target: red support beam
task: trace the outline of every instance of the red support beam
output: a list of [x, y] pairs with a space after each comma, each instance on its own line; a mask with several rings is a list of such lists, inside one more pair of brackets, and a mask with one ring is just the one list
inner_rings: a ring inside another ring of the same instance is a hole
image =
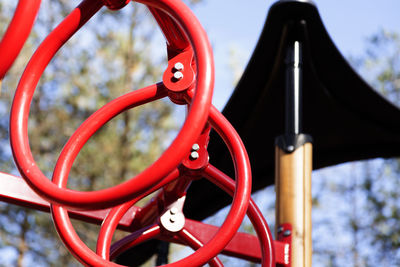
[[[22, 178], [8, 174], [0, 172], [0, 200], [8, 203], [17, 205], [41, 211], [48, 212], [50, 211], [50, 204], [34, 192], [26, 183]], [[110, 209], [102, 209], [104, 210], [82, 211], [69, 211], [70, 217], [76, 219], [87, 222], [100, 225]], [[138, 207], [133, 206], [130, 211], [128, 211], [120, 221], [118, 228], [125, 231], [130, 231], [130, 227], [135, 216], [139, 209]]]
[[[34, 192], [26, 183], [22, 178], [8, 174], [0, 172], [0, 201], [46, 212], [49, 212], [50, 204]], [[223, 254], [240, 258], [255, 262], [261, 262], [261, 251], [259, 242], [256, 236], [245, 233], [238, 232], [222, 252]], [[198, 222], [190, 219], [186, 219], [185, 228], [196, 235], [196, 237], [203, 243], [207, 243], [215, 234], [219, 229], [219, 227]], [[102, 209], [104, 210], [84, 211], [69, 211], [70, 217], [76, 219], [87, 222], [100, 225], [110, 209]], [[277, 264], [288, 264], [289, 243], [274, 240], [275, 254]], [[136, 214], [139, 212], [140, 208], [133, 206], [122, 218], [118, 226], [119, 229], [130, 232], [132, 231], [131, 225]], [[180, 242], [175, 239], [168, 241]]]

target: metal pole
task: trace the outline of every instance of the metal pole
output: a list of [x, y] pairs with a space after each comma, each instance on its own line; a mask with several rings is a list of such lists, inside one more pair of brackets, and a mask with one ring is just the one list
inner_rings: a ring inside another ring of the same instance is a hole
[[276, 216], [277, 224], [276, 233], [277, 239], [290, 243], [290, 248], [287, 261], [284, 266], [311, 267], [312, 250], [311, 237], [311, 209], [312, 205], [311, 192], [312, 150], [311, 137], [302, 133], [302, 47], [300, 41], [294, 41], [289, 44], [286, 57], [285, 119], [285, 134], [276, 138], [276, 147], [275, 182], [277, 199], [276, 204]]
[[302, 59], [301, 46], [300, 42], [296, 41], [290, 44], [290, 46], [287, 52], [286, 63], [286, 90], [285, 107], [286, 111], [285, 116], [285, 134], [297, 134], [301, 133], [302, 129], [302, 120], [301, 122], [302, 114], [301, 115], [302, 107], [302, 87], [301, 89], [302, 83]]

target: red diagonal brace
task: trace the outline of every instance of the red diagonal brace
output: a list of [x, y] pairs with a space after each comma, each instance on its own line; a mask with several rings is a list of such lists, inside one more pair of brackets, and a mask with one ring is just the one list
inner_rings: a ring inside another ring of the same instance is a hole
[[[9, 203], [25, 207], [42, 211], [49, 212], [50, 208], [50, 204], [34, 192], [26, 183], [22, 178], [8, 174], [0, 172], [0, 200]], [[69, 211], [69, 213], [72, 218], [94, 224], [100, 225], [110, 209], [102, 209], [104, 210], [82, 211]], [[130, 231], [130, 227], [135, 216], [139, 209], [136, 207], [132, 207], [130, 211], [127, 212], [120, 222], [118, 228], [125, 231]]]

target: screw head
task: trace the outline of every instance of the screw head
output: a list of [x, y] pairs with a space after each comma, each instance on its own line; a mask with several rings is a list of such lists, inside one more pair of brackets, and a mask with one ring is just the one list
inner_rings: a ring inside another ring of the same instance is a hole
[[177, 80], [181, 80], [183, 77], [183, 76], [182, 72], [178, 71], [174, 73], [173, 77]]
[[287, 237], [291, 235], [291, 230], [285, 230], [283, 233], [284, 236]]
[[197, 151], [201, 148], [200, 147], [196, 142], [195, 144], [193, 144], [192, 149], [193, 151]]
[[277, 232], [278, 234], [282, 232], [283, 232], [284, 228], [281, 226], [277, 228]]
[[193, 161], [194, 160], [199, 158], [199, 156], [198, 152], [194, 151], [192, 152], [191, 152], [190, 157]]
[[293, 152], [294, 150], [294, 146], [291, 145], [287, 147], [287, 149], [289, 152]]
[[178, 63], [175, 63], [174, 68], [175, 70], [179, 71], [184, 69], [184, 65], [180, 62], [176, 62]]

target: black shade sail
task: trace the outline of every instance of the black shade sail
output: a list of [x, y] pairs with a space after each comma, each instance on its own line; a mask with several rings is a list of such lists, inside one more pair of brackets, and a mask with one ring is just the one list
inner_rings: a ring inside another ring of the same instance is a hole
[[[381, 157], [395, 157], [400, 155], [400, 110], [374, 91], [349, 65], [335, 46], [323, 24], [315, 4], [309, 1], [280, 0], [270, 8], [266, 22], [256, 47], [241, 79], [224, 109], [223, 113], [236, 129], [244, 142], [251, 161], [253, 177], [253, 192], [274, 183], [274, 142], [276, 137], [284, 133], [285, 95], [285, 56], [288, 43], [292, 40], [301, 41], [303, 50], [303, 132], [312, 136], [314, 149], [313, 168], [317, 169], [346, 162]], [[193, 183], [189, 190], [184, 213], [190, 218], [203, 219], [231, 202], [231, 198], [204, 179]], [[209, 152], [211, 164], [233, 177], [233, 165], [227, 149], [220, 138], [213, 132], [210, 139]]]

